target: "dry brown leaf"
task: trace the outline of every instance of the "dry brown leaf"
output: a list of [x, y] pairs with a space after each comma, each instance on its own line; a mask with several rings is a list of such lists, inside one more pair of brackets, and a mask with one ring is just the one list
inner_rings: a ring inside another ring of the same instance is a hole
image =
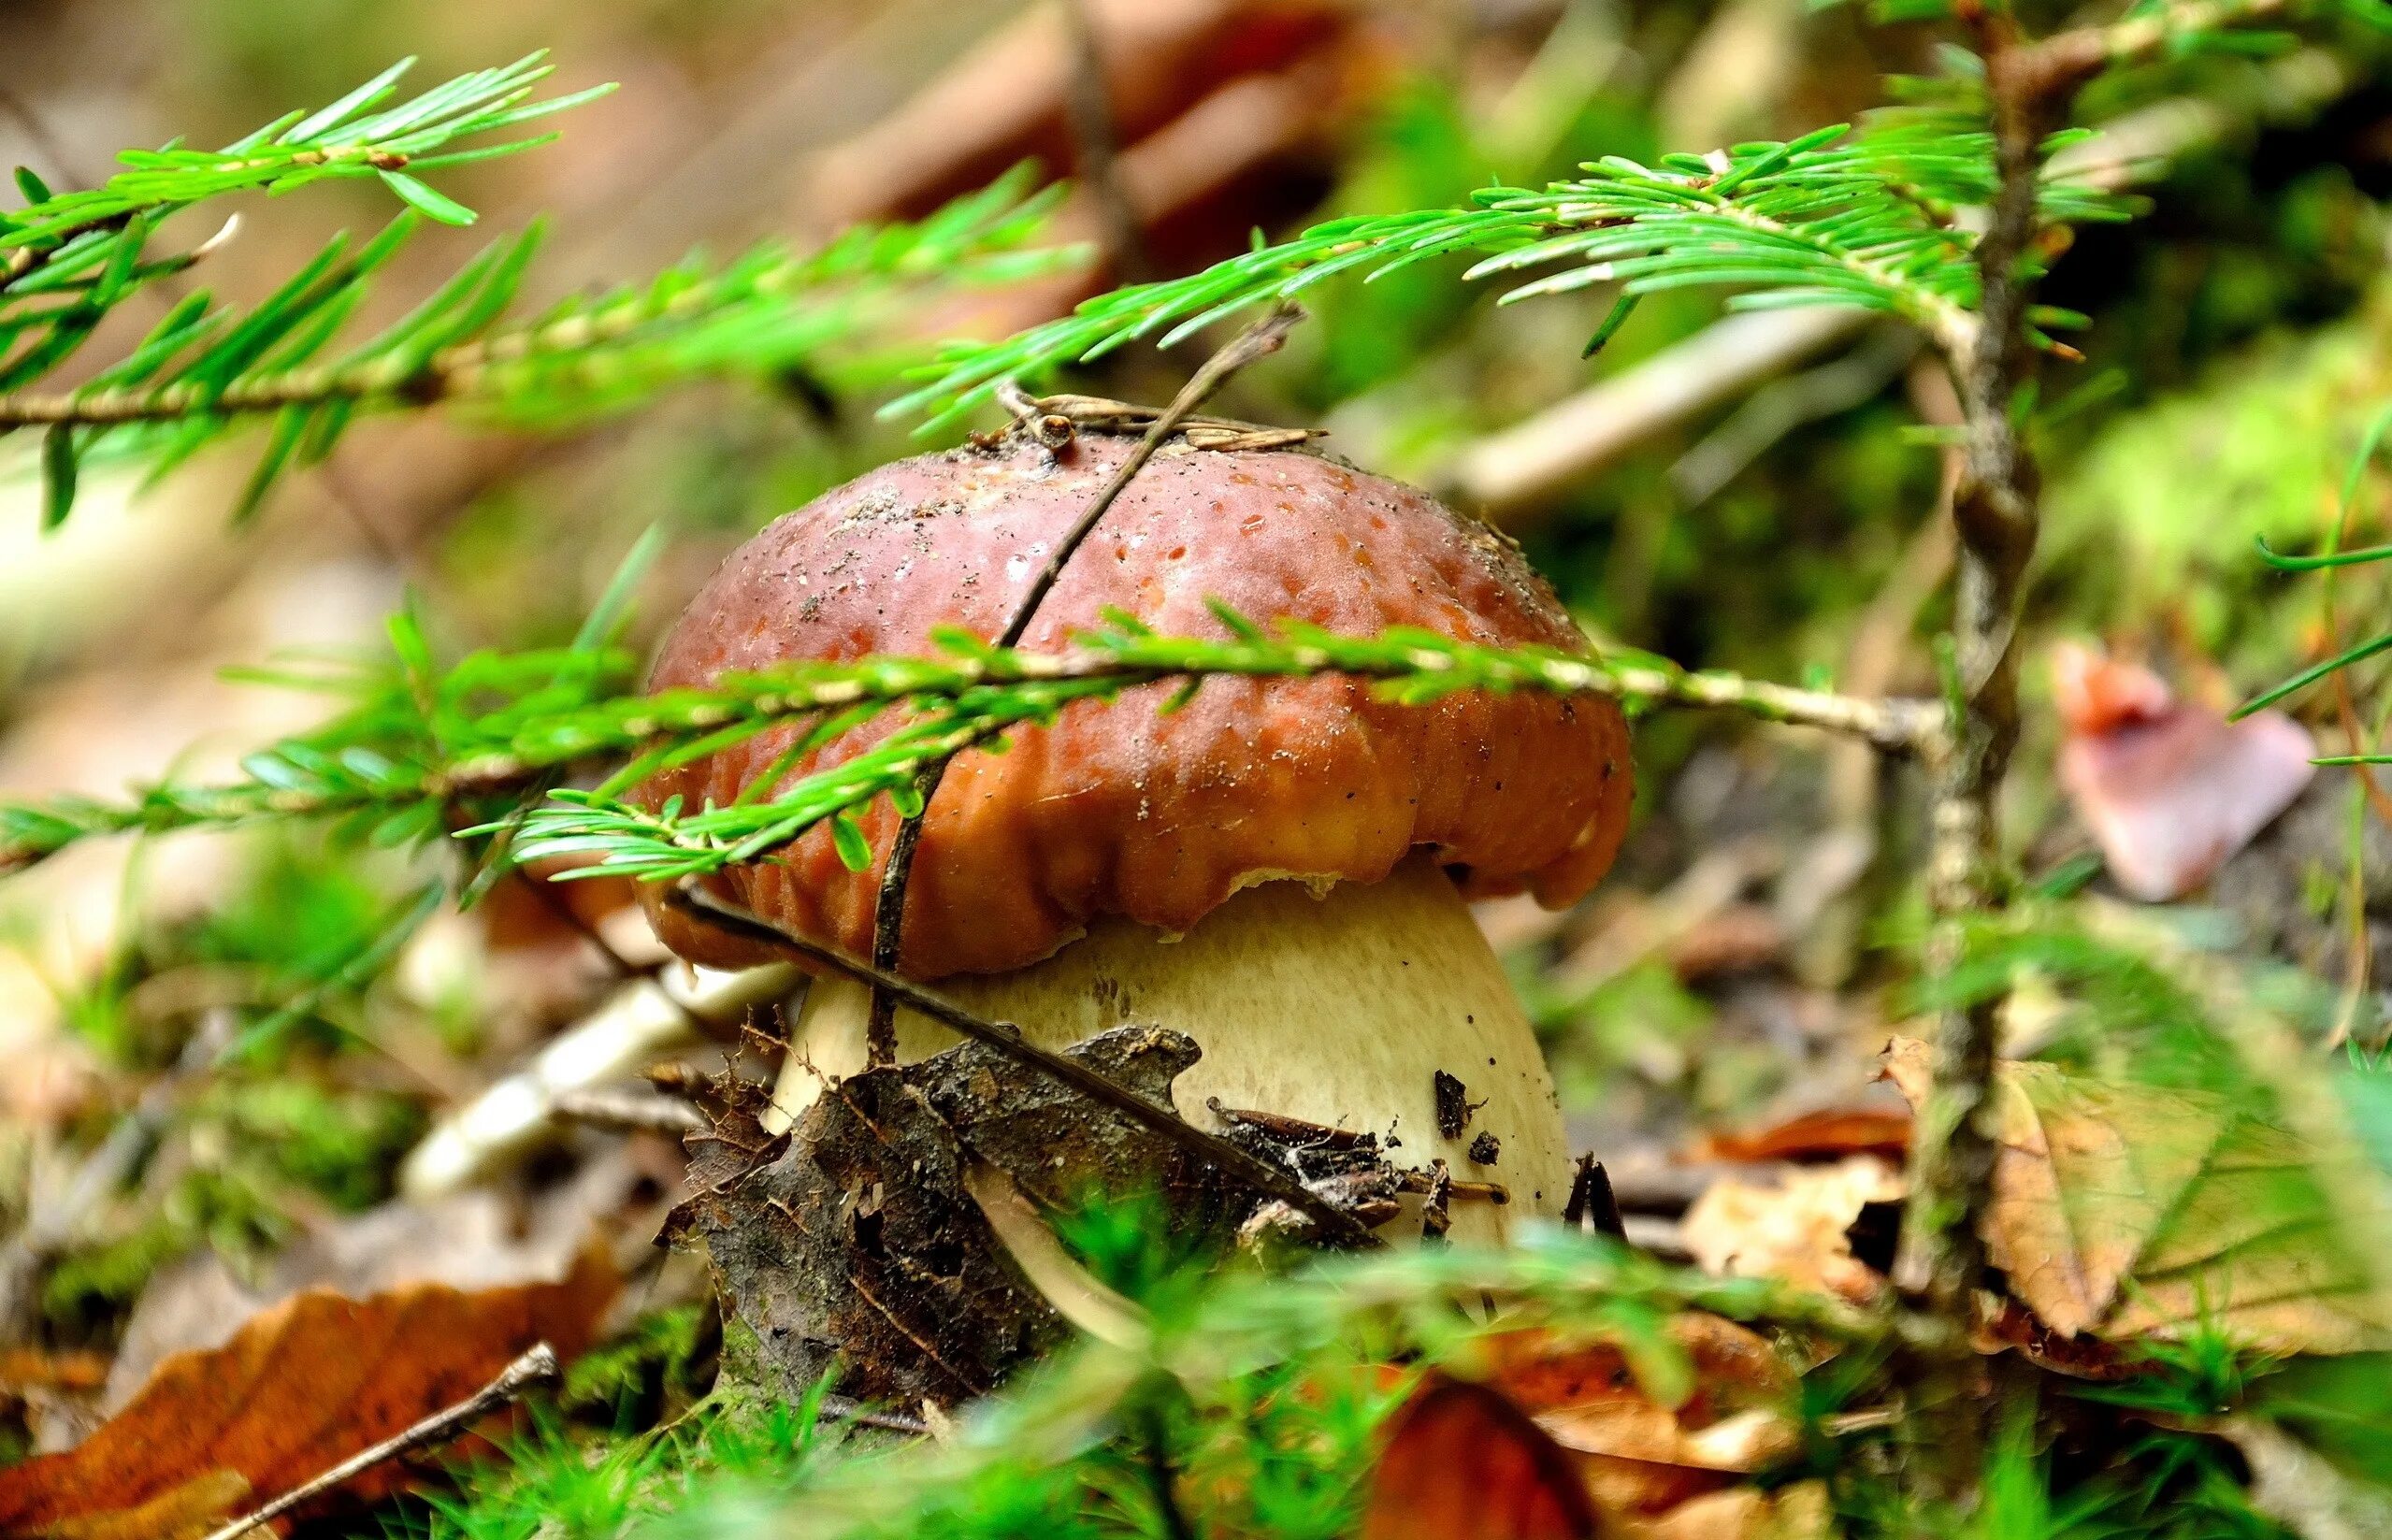
[[1677, 1405], [1664, 1405], [1641, 1385], [1621, 1348], [1609, 1343], [1573, 1342], [1535, 1331], [1506, 1333], [1488, 1343], [1489, 1383], [1501, 1389], [1575, 1458], [1597, 1507], [1607, 1515], [1653, 1517], [1767, 1467], [1793, 1452], [1799, 1435], [1784, 1411], [1794, 1383], [1787, 1362], [1764, 1338], [1722, 1317], [1689, 1312], [1672, 1320], [1668, 1330], [1692, 1369], [1690, 1392]]
[[[586, 1344], [619, 1283], [604, 1252], [594, 1247], [562, 1282], [470, 1292], [427, 1284], [353, 1301], [324, 1288], [305, 1291], [251, 1320], [221, 1348], [167, 1358], [124, 1409], [75, 1448], [0, 1470], [0, 1535], [62, 1540], [169, 1540], [287, 1491], [355, 1453], [466, 1399], [537, 1342], [546, 1341], [567, 1357]], [[405, 1474], [385, 1466], [358, 1477], [340, 1495], [366, 1501], [396, 1489]]]
[[[2313, 1151], [2292, 1134], [2212, 1095], [2077, 1077], [2048, 1064], [2018, 1061], [1998, 1066], [1992, 1110], [2000, 1141], [1983, 1239], [2013, 1294], [2055, 1331], [2117, 1340], [2176, 1332], [2198, 1321], [2224, 1330], [2252, 1348], [2279, 1354], [2354, 1352], [2392, 1346], [2392, 1302], [2373, 1284], [2370, 1268], [2345, 1244]], [[1924, 1101], [1929, 1080], [1927, 1045], [1905, 1039], [1889, 1048], [1887, 1073], [1916, 1106]]]
[[210, 1251], [161, 1269], [138, 1298], [108, 1372], [102, 1409], [113, 1414], [142, 1389], [160, 1364], [174, 1354], [220, 1347], [251, 1318], [310, 1288], [359, 1300], [428, 1283], [475, 1292], [556, 1282], [569, 1274], [583, 1253], [636, 1190], [641, 1175], [627, 1149], [594, 1159], [569, 1181], [550, 1186], [528, 1207], [486, 1187], [425, 1204], [390, 1202], [359, 1214], [306, 1223], [262, 1273], [240, 1276]]
[[1766, 1494], [1742, 1479], [1782, 1461], [1798, 1448], [1798, 1432], [1782, 1409], [1794, 1383], [1788, 1364], [1764, 1339], [1721, 1317], [1688, 1314], [1669, 1328], [1692, 1370], [1690, 1392], [1673, 1408], [1646, 1393], [1619, 1346], [1528, 1331], [1505, 1333], [1481, 1344], [1483, 1384], [1432, 1379], [1398, 1415], [1376, 1479], [1362, 1532], [1367, 1540], [1470, 1540], [1596, 1533], [1623, 1540], [1807, 1540], [1831, 1533], [1823, 1494], [1811, 1484]]
[[1593, 1507], [1568, 1454], [1506, 1396], [1487, 1387], [1441, 1379], [1425, 1385], [1393, 1418], [1359, 1531], [1362, 1540], [1585, 1540], [1597, 1533]]
[[28, 1347], [0, 1348], [0, 1395], [36, 1389], [75, 1392], [96, 1392], [105, 1385], [109, 1372], [109, 1360], [100, 1354], [82, 1350], [52, 1351]]
[[1698, 1159], [1751, 1163], [1834, 1159], [1859, 1155], [1873, 1155], [1895, 1163], [1907, 1156], [1912, 1122], [1908, 1113], [1891, 1109], [1844, 1108], [1812, 1112], [1761, 1130], [1738, 1133], [1713, 1133], [1698, 1142], [1693, 1156]]
[[1789, 1171], [1779, 1182], [1751, 1182], [1730, 1177], [1713, 1184], [1687, 1212], [1679, 1231], [1694, 1259], [1707, 1273], [1727, 1276], [1772, 1277], [1863, 1304], [1876, 1299], [1884, 1286], [1883, 1276], [1853, 1256], [1849, 1232], [1868, 1203], [1896, 1202], [1906, 1190], [1902, 1178], [1881, 1160], [1863, 1154], [1826, 1167]]

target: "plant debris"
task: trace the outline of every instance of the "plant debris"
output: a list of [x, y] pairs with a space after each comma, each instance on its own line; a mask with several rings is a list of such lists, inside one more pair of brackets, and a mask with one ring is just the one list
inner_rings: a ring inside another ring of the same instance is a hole
[[[1069, 1210], [1099, 1188], [1162, 1193], [1176, 1222], [1200, 1227], [1234, 1222], [1232, 1195], [1180, 1149], [985, 1045], [968, 1043], [917, 1063], [853, 1074], [819, 1099], [785, 1137], [765, 1137], [757, 1122], [767, 1093], [752, 1084], [715, 1097], [713, 1130], [691, 1138], [694, 1194], [674, 1212], [667, 1234], [677, 1243], [702, 1242], [731, 1315], [726, 1325], [726, 1372], [767, 1395], [797, 1399], [837, 1364], [843, 1393], [887, 1403], [949, 1405], [992, 1389], [1024, 1360], [1064, 1340], [1065, 1322], [1012, 1261], [966, 1188], [965, 1174], [979, 1162], [1005, 1174], [1029, 1201], [1049, 1211]], [[1072, 1047], [1067, 1054], [1165, 1106], [1172, 1082], [1199, 1057], [1193, 1043], [1174, 1032], [1121, 1027]]]
[[[354, 1301], [324, 1288], [306, 1291], [250, 1320], [221, 1348], [169, 1357], [125, 1407], [74, 1449], [0, 1469], [0, 1534], [55, 1537], [183, 1535], [272, 1501], [356, 1454], [466, 1399], [540, 1342], [568, 1358], [590, 1341], [619, 1284], [611, 1261], [594, 1247], [562, 1282], [471, 1292], [428, 1284]], [[358, 1475], [334, 1495], [350, 1504], [369, 1501], [404, 1486], [408, 1474], [383, 1465]], [[329, 1505], [329, 1497], [309, 1504], [310, 1514]]]

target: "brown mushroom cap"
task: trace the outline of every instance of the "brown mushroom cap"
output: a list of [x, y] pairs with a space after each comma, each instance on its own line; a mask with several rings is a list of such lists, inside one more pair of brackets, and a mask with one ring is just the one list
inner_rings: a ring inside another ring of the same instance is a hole
[[[1433, 847], [1473, 894], [1528, 891], [1553, 907], [1580, 898], [1608, 867], [1626, 824], [1631, 782], [1625, 720], [1609, 699], [1468, 692], [1419, 708], [1373, 699], [1367, 682], [1323, 675], [1305, 679], [1211, 679], [1176, 713], [1160, 714], [1171, 684], [1071, 705], [1051, 727], [1017, 730], [1007, 751], [958, 756], [929, 812], [909, 884], [901, 967], [915, 977], [1012, 971], [1048, 956], [1108, 914], [1183, 933], [1243, 885], [1275, 877], [1379, 882], [1415, 847]], [[1222, 635], [1208, 597], [1263, 621], [1287, 615], [1355, 636], [1405, 625], [1490, 645], [1583, 646], [1579, 632], [1511, 542], [1414, 489], [1301, 452], [1165, 452], [1142, 470], [1063, 570], [1022, 640], [1028, 649], [1059, 649], [1117, 607], [1167, 635]], [[787, 661], [926, 652], [942, 626], [999, 636], [1050, 552], [1130, 451], [1129, 440], [1085, 435], [1057, 454], [1020, 439], [889, 464], [776, 521], [731, 555], [664, 640], [650, 684], [665, 689]], [[885, 798], [859, 817], [875, 855], [870, 871], [848, 871], [820, 827], [776, 855], [717, 878], [727, 895], [802, 935], [860, 956], [870, 952], [879, 875], [901, 819]], [[769, 733], [644, 784], [641, 801], [728, 802], [787, 749], [794, 727]], [[726, 968], [766, 960], [648, 899], [665, 943], [691, 960]], [[835, 741], [787, 772], [799, 776], [853, 756], [887, 729], [877, 723]]]

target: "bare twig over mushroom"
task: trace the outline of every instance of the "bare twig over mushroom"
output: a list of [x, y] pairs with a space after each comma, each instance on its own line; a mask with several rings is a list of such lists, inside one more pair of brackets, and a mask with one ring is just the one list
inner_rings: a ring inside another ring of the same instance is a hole
[[[1199, 368], [1167, 409], [1155, 418], [1131, 453], [1124, 460], [1071, 529], [1056, 544], [1026, 590], [996, 645], [1016, 647], [1074, 554], [1169, 436], [1242, 368], [1278, 351], [1305, 312], [1287, 301], [1246, 328]], [[901, 956], [905, 899], [924, 818], [942, 781], [948, 760], [943, 757], [925, 768], [915, 778], [918, 809], [900, 825], [886, 863], [875, 907], [872, 962], [880, 970], [895, 970]], [[885, 991], [875, 991], [867, 1026], [868, 1061], [876, 1064], [893, 1062], [895, 1055], [894, 999]]]

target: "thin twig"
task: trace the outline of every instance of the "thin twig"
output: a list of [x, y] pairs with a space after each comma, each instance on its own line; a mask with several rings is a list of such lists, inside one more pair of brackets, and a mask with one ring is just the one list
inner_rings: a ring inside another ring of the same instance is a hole
[[[1151, 425], [1071, 528], [1061, 537], [1031, 581], [995, 645], [1016, 648], [1075, 552], [1169, 436], [1242, 368], [1277, 351], [1304, 312], [1285, 301], [1210, 357]], [[923, 824], [952, 756], [943, 756], [924, 767], [914, 783], [918, 810], [900, 823], [876, 897], [872, 960], [876, 969], [892, 971], [901, 965], [904, 903]], [[896, 1056], [895, 1004], [885, 992], [873, 992], [866, 1029], [867, 1064], [893, 1064]]]
[[863, 1402], [835, 1394], [824, 1394], [817, 1404], [817, 1418], [823, 1421], [842, 1421], [883, 1431], [901, 1432], [919, 1437], [927, 1435], [932, 1431], [924, 1419], [897, 1413], [873, 1409]]
[[703, 1130], [708, 1124], [698, 1109], [684, 1100], [661, 1094], [602, 1088], [589, 1088], [558, 1094], [553, 1109], [557, 1116], [565, 1120], [622, 1132], [652, 1132], [676, 1138]]
[[468, 1398], [355, 1455], [243, 1517], [212, 1532], [205, 1540], [235, 1540], [373, 1467], [408, 1453], [452, 1440], [489, 1415], [512, 1403], [533, 1386], [555, 1381], [560, 1373], [556, 1354], [546, 1343], [539, 1344], [519, 1357], [490, 1382]]
[[873, 964], [817, 943], [715, 896], [693, 883], [670, 889], [666, 901], [696, 919], [735, 936], [814, 962], [890, 996], [898, 1003], [972, 1040], [992, 1047], [1111, 1108], [1267, 1197], [1282, 1202], [1310, 1218], [1325, 1236], [1361, 1248], [1381, 1244], [1367, 1229], [1277, 1168], [1218, 1136], [1193, 1127], [1170, 1109], [1140, 1095], [1082, 1063], [1028, 1042], [1015, 1026], [981, 1018], [952, 999]]
[[1103, 247], [1115, 284], [1141, 282], [1153, 276], [1154, 268], [1145, 242], [1143, 222], [1122, 177], [1106, 62], [1089, 0], [1062, 0], [1063, 22], [1070, 33], [1073, 57], [1066, 106], [1076, 150], [1079, 174], [1095, 201], [1103, 231]]

